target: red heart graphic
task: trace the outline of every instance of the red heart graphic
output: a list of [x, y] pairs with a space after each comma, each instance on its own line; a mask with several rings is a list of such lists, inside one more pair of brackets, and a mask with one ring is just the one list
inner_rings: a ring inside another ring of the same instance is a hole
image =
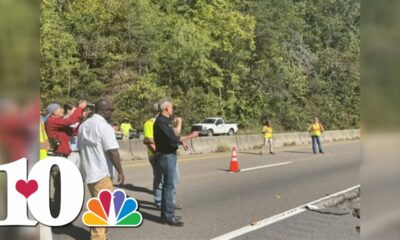
[[29, 198], [29, 196], [37, 191], [38, 187], [38, 185], [36, 181], [35, 180], [31, 180], [27, 182], [23, 180], [18, 180], [16, 184], [16, 190], [21, 194], [25, 196], [25, 198]]

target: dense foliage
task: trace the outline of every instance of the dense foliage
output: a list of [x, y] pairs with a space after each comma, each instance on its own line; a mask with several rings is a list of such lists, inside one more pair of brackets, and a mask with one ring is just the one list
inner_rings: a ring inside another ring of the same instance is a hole
[[360, 45], [360, 0], [184, 0], [42, 0], [41, 10], [41, 98], [44, 105], [52, 101], [71, 102], [84, 98], [94, 101], [103, 95], [112, 98], [116, 106], [115, 122], [128, 115], [136, 127], [140, 127], [149, 114], [152, 103], [165, 96], [174, 100], [177, 113], [185, 119], [186, 126], [208, 116], [223, 116], [229, 121], [235, 121], [245, 128], [259, 126], [260, 122], [268, 118], [281, 130], [304, 130], [312, 117], [319, 116], [328, 128], [335, 129], [359, 127], [360, 76], [359, 69]]

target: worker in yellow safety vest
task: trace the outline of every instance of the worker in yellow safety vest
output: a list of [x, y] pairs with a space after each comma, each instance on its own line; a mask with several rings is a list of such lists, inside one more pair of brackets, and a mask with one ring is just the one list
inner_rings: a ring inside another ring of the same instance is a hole
[[50, 146], [47, 135], [45, 130], [44, 123], [41, 118], [40, 120], [39, 133], [40, 149], [39, 160], [41, 160], [47, 158], [47, 153]]
[[157, 117], [159, 114], [159, 108], [158, 103], [153, 105], [152, 112], [153, 116], [144, 123], [144, 138], [143, 143], [147, 146], [148, 150], [148, 157], [153, 170], [153, 187], [154, 201], [157, 208], [161, 208], [162, 188], [162, 174], [160, 170], [158, 170], [156, 165], [157, 163], [156, 149], [154, 141], [154, 136], [153, 127]]
[[318, 148], [320, 153], [324, 153], [324, 151], [322, 149], [320, 137], [321, 134], [324, 130], [324, 128], [317, 117], [314, 118], [314, 123], [312, 123], [309, 127], [309, 132], [311, 136], [312, 140], [312, 149], [314, 154], [318, 153], [317, 152], [316, 145], [318, 145]]
[[130, 131], [133, 131], [133, 127], [132, 126], [129, 122], [129, 119], [128, 118], [124, 118], [124, 120], [121, 125], [120, 128], [123, 134], [123, 139], [129, 139]]
[[264, 125], [262, 131], [264, 138], [263, 150], [260, 153], [262, 156], [263, 152], [263, 151], [267, 146], [268, 143], [268, 145], [270, 154], [274, 154], [273, 149], [273, 140], [272, 133], [273, 133], [271, 121], [269, 120], [264, 123]]

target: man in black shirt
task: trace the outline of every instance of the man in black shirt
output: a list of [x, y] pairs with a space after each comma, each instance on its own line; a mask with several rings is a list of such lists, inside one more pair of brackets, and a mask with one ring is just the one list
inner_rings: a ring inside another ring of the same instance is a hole
[[180, 144], [187, 150], [188, 148], [187, 141], [198, 136], [198, 132], [194, 132], [189, 135], [181, 137], [177, 137], [171, 123], [171, 119], [173, 112], [173, 104], [169, 101], [166, 100], [160, 103], [160, 107], [161, 113], [154, 123], [154, 140], [158, 157], [157, 167], [162, 171], [163, 178], [161, 209], [161, 218], [162, 222], [174, 226], [183, 226], [183, 222], [180, 217], [175, 216], [174, 196], [175, 192], [175, 186], [177, 174], [176, 171], [177, 161], [177, 157], [176, 153]]

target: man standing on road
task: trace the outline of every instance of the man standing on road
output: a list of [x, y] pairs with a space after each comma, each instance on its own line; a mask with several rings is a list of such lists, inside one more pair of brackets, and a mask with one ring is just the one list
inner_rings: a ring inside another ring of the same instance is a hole
[[[115, 167], [118, 173], [118, 183], [123, 184], [125, 180], [121, 164], [118, 150], [119, 146], [115, 136], [114, 130], [108, 122], [112, 114], [113, 110], [111, 102], [102, 99], [95, 103], [95, 114], [80, 125], [78, 133], [78, 148], [80, 152], [82, 162], [86, 178], [85, 179], [92, 197], [97, 197], [98, 193], [104, 189], [113, 190], [113, 185], [112, 180], [114, 176], [113, 166]], [[91, 240], [107, 240], [105, 228], [91, 228]]]
[[272, 129], [272, 125], [270, 120], [269, 120], [267, 121], [266, 121], [264, 126], [262, 130], [262, 131], [264, 135], [264, 143], [263, 148], [261, 152], [261, 156], [262, 154], [264, 149], [266, 149], [268, 143], [269, 148], [269, 152], [270, 154], [274, 154], [273, 149], [273, 145], [272, 134], [273, 130]]
[[176, 171], [177, 163], [177, 157], [176, 153], [179, 145], [181, 143], [186, 151], [188, 148], [187, 141], [198, 136], [198, 132], [194, 132], [187, 136], [177, 137], [171, 123], [171, 119], [173, 112], [173, 106], [171, 102], [167, 100], [165, 100], [160, 103], [161, 114], [157, 118], [154, 125], [154, 139], [157, 155], [157, 168], [160, 168], [162, 172], [164, 180], [162, 187], [161, 216], [161, 222], [174, 226], [183, 226], [184, 224], [180, 217], [175, 216], [174, 196], [176, 179], [177, 175]]
[[[153, 186], [154, 202], [157, 209], [161, 209], [162, 188], [163, 180], [162, 172], [160, 168], [157, 168], [156, 161], [157, 161], [156, 148], [154, 141], [154, 132], [153, 130], [156, 119], [159, 115], [160, 111], [159, 104], [155, 103], [153, 106], [152, 111], [153, 117], [147, 120], [144, 125], [144, 138], [143, 143], [147, 146], [148, 150], [148, 155], [153, 171]], [[180, 134], [182, 126], [182, 118], [177, 116], [174, 120], [174, 131], [177, 136]], [[176, 191], [176, 186], [179, 182], [180, 176], [178, 164], [177, 163], [177, 167], [175, 181], [175, 189]], [[176, 204], [174, 198], [175, 209], [182, 209], [182, 205]]]
[[324, 153], [321, 146], [320, 137], [321, 133], [325, 130], [317, 117], [314, 118], [314, 123], [309, 126], [309, 133], [311, 134], [312, 142], [312, 149], [314, 154], [315, 154], [317, 153], [316, 149], [316, 145], [318, 145], [318, 148], [320, 153]]
[[[69, 158], [71, 153], [70, 142], [70, 138], [72, 135], [72, 128], [69, 126], [80, 121], [83, 116], [83, 111], [87, 105], [87, 101], [80, 101], [80, 102], [74, 113], [64, 119], [64, 111], [59, 104], [55, 103], [48, 105], [47, 110], [47, 119], [45, 123], [45, 128], [54, 156], [58, 156], [66, 158]], [[54, 167], [52, 171], [52, 175], [53, 179], [54, 191], [53, 201], [51, 201], [51, 208], [54, 213], [56, 213], [59, 211], [61, 198], [61, 183], [60, 174], [58, 168]]]
[[50, 104], [47, 108], [48, 115], [45, 123], [45, 127], [48, 138], [58, 143], [57, 147], [54, 151], [54, 155], [63, 157], [68, 158], [71, 152], [70, 145], [70, 138], [72, 135], [72, 128], [69, 126], [79, 122], [83, 116], [83, 111], [87, 105], [87, 101], [81, 101], [78, 106], [72, 114], [66, 118], [64, 118], [65, 113], [63, 109], [59, 104], [55, 103]]
[[130, 132], [134, 130], [133, 129], [132, 125], [129, 122], [129, 118], [125, 117], [123, 122], [121, 124], [120, 128], [123, 134], [123, 139], [129, 139], [130, 133]]
[[151, 164], [153, 171], [153, 187], [154, 201], [157, 208], [161, 208], [162, 181], [162, 176], [156, 176], [162, 172], [158, 171], [157, 172], [156, 164], [157, 158], [156, 151], [156, 147], [154, 141], [154, 133], [153, 129], [155, 121], [159, 114], [159, 106], [157, 102], [153, 106], [152, 111], [153, 117], [147, 120], [144, 125], [144, 138], [143, 143], [147, 146], [148, 150], [148, 155], [149, 161]]

